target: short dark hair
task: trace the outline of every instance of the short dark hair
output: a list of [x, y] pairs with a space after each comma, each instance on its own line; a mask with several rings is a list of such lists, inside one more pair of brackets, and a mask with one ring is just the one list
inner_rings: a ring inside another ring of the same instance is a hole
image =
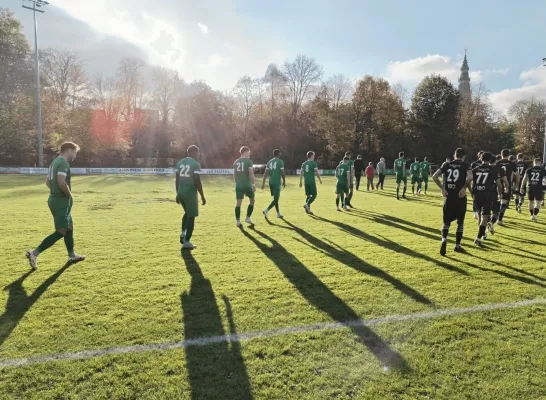
[[192, 145], [188, 147], [187, 152], [188, 156], [193, 157], [199, 152], [199, 148], [195, 145]]
[[348, 156], [345, 156], [343, 160], [344, 161], [349, 161], [350, 160]]
[[400, 152], [399, 155], [399, 157], [404, 157], [404, 152]]
[[501, 160], [502, 158], [502, 156], [500, 155], [496, 155], [495, 159], [496, 157], [496, 160]]
[[524, 154], [522, 153], [518, 153], [517, 155], [517, 159], [520, 160], [524, 159]]
[[240, 149], [240, 154], [246, 153], [246, 152], [250, 151], [249, 147], [245, 146], [242, 146]]
[[79, 151], [80, 149], [80, 147], [76, 144], [72, 142], [65, 142], [61, 144], [60, 148], [60, 152], [63, 153], [67, 150], [72, 150]]
[[514, 155], [510, 155], [509, 159], [512, 161], [515, 161], [516, 160], [516, 156]]
[[417, 157], [416, 156], [414, 160], [416, 161], [414, 162], [419, 162], [419, 158]]
[[350, 151], [348, 151], [345, 153], [345, 157], [349, 157], [350, 158], [352, 154]]
[[281, 154], [281, 150], [277, 149], [276, 148], [273, 152], [273, 156], [276, 157], [277, 157]]
[[535, 158], [534, 160], [534, 164], [535, 163], [541, 164], [542, 163], [542, 159], [538, 158]]
[[455, 151], [455, 157], [460, 158], [464, 157], [465, 153], [463, 149], [461, 148], [457, 148]]
[[369, 162], [369, 166], [373, 166], [373, 162]]
[[491, 162], [491, 161], [493, 157], [492, 153], [488, 152], [483, 152], [481, 155], [481, 160], [484, 162]]
[[424, 161], [428, 161], [428, 157], [424, 157]]
[[308, 151], [307, 154], [307, 158], [310, 158], [314, 155], [316, 154], [312, 151]]
[[484, 150], [480, 150], [477, 155], [478, 157], [478, 158], [482, 156], [485, 152]]
[[501, 153], [502, 157], [505, 158], [503, 157], [508, 157], [510, 153], [510, 150], [508, 149], [503, 149]]

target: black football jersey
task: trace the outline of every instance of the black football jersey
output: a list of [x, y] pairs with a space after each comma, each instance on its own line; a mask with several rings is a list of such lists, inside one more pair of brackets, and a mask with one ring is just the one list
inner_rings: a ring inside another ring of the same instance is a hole
[[466, 182], [467, 174], [469, 170], [469, 164], [462, 160], [454, 160], [449, 162], [446, 162], [442, 165], [441, 169], [443, 176], [443, 188], [447, 191], [449, 196], [457, 196], [464, 186]]
[[470, 165], [470, 167], [472, 170], [476, 168], [477, 167], [478, 167], [483, 163], [479, 160], [477, 160], [473, 162]]
[[516, 168], [521, 178], [522, 180], [524, 175], [524, 174], [528, 168], [527, 167], [527, 163], [524, 161], [517, 161], [516, 164]]
[[473, 180], [473, 193], [479, 195], [484, 194], [488, 194], [491, 192], [491, 188], [496, 188], [496, 182], [501, 179], [500, 170], [494, 166], [488, 164], [486, 165], [481, 165], [477, 167], [472, 170]]
[[525, 174], [527, 177], [529, 187], [530, 191], [532, 189], [538, 188], [542, 189], [542, 183], [546, 173], [545, 169], [539, 166], [534, 166], [526, 170]]
[[496, 165], [502, 169], [503, 169], [504, 173], [508, 180], [510, 186], [512, 183], [513, 174], [516, 172], [516, 163], [507, 159], [503, 159], [498, 161]]

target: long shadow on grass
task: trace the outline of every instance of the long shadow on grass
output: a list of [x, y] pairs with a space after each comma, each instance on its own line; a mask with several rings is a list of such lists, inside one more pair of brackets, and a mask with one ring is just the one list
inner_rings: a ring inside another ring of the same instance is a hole
[[[210, 399], [252, 399], [251, 385], [241, 353], [240, 344], [236, 342], [230, 344], [226, 341], [205, 346], [189, 346], [185, 350], [189, 379], [191, 387], [191, 398], [195, 400]], [[210, 281], [204, 276], [198, 263], [190, 252], [184, 252], [183, 257], [187, 270], [191, 276], [191, 284], [189, 292], [182, 293], [181, 300], [185, 340], [200, 338], [226, 335], [214, 292]], [[236, 334], [231, 305], [228, 298], [224, 297], [224, 302], [226, 306], [228, 322], [230, 331], [226, 334]]]
[[432, 301], [416, 290], [379, 268], [371, 265], [346, 249], [342, 248], [327, 240], [323, 240], [316, 237], [286, 220], [283, 220], [290, 228], [301, 236], [311, 244], [322, 251], [331, 258], [346, 265], [347, 266], [356, 270], [381, 279], [387, 282], [407, 296], [418, 302], [429, 306], [433, 305]]
[[55, 273], [48, 278], [29, 296], [23, 286], [25, 279], [34, 271], [29, 271], [5, 287], [4, 290], [8, 291], [8, 297], [4, 313], [0, 317], [0, 347], [4, 343], [28, 311], [45, 292], [68, 268], [71, 264], [67, 263]]
[[321, 221], [329, 223], [354, 236], [372, 243], [384, 248], [400, 253], [405, 254], [411, 257], [432, 263], [444, 269], [464, 275], [470, 275], [467, 271], [439, 260], [413, 250], [398, 243], [383, 237], [375, 236], [369, 234], [359, 229], [345, 223], [315, 216], [314, 218]]
[[[271, 243], [271, 248], [243, 229], [243, 234], [274, 263], [290, 282], [310, 304], [328, 315], [336, 321], [341, 322], [359, 320], [357, 313], [339, 298], [315, 275], [298, 259], [275, 240], [263, 232], [253, 229], [255, 233]], [[383, 365], [408, 371], [409, 367], [404, 358], [379, 337], [373, 330], [365, 326], [347, 326]]]

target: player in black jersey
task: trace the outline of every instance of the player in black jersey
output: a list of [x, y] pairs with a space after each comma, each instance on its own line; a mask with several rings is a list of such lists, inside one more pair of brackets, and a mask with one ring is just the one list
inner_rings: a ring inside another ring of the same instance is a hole
[[[482, 164], [482, 156], [484, 153], [484, 151], [482, 150], [480, 151], [479, 151], [477, 155], [478, 159], [470, 164], [471, 171], [472, 170]], [[477, 210], [473, 200], [473, 207], [474, 219], [477, 220], [478, 220], [479, 216], [479, 212]]]
[[[435, 172], [433, 176], [433, 180], [441, 189], [444, 197], [443, 216], [442, 239], [440, 254], [445, 257], [447, 245], [447, 238], [450, 226], [453, 221], [457, 221], [456, 241], [455, 252], [462, 252], [463, 250], [460, 244], [463, 236], [465, 214], [467, 206], [466, 189], [472, 179], [469, 163], [464, 161], [464, 151], [459, 147], [455, 152], [453, 161], [445, 162], [440, 169]], [[439, 179], [441, 174], [443, 177], [443, 183]]]
[[521, 187], [523, 193], [526, 184], [528, 184], [528, 189], [529, 211], [531, 216], [531, 220], [535, 221], [540, 209], [543, 198], [543, 190], [542, 186], [543, 180], [546, 175], [546, 171], [541, 165], [541, 159], [535, 159], [532, 167], [528, 169], [525, 173]]
[[[524, 154], [520, 152], [517, 156], [516, 168], [522, 180], [527, 169], [527, 164], [524, 159]], [[523, 187], [517, 185], [515, 186], [516, 202], [516, 211], [520, 214], [522, 211], [522, 207], [524, 198], [521, 194]]]
[[516, 182], [516, 187], [519, 187], [520, 177], [516, 167], [516, 163], [509, 159], [510, 154], [510, 150], [505, 149], [501, 151], [502, 159], [496, 163], [498, 166], [503, 169], [507, 179], [507, 184], [504, 188], [503, 193], [499, 215], [498, 224], [502, 226], [503, 224], [503, 218], [512, 196], [512, 182], [514, 178]]
[[[490, 164], [493, 155], [487, 152], [482, 155], [482, 164], [472, 169], [472, 191], [474, 200], [474, 204], [480, 215], [478, 235], [474, 243], [479, 246], [483, 247], [481, 240], [486, 238], [486, 227], [488, 226], [493, 202], [493, 196], [502, 197], [502, 185], [499, 170]], [[495, 194], [491, 189], [495, 184], [497, 191]]]
[[[501, 204], [501, 200], [502, 196], [497, 196], [497, 189], [496, 185], [492, 185], [490, 189], [491, 189], [492, 193], [492, 200], [493, 202], [491, 211], [492, 215], [490, 221], [487, 225], [488, 229], [491, 234], [495, 234], [494, 228], [494, 224], [498, 221]], [[503, 188], [508, 185], [508, 182], [503, 169], [498, 166], [497, 163], [501, 158], [500, 154], [496, 156], [493, 156], [491, 164], [494, 168], [496, 173], [500, 176]]]

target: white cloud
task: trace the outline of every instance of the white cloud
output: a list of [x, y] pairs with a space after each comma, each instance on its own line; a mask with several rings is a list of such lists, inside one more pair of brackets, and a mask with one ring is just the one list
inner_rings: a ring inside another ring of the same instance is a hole
[[489, 97], [496, 108], [503, 112], [507, 111], [511, 105], [517, 101], [526, 99], [535, 98], [541, 100], [546, 101], [546, 67], [540, 66], [522, 72], [520, 75], [520, 79], [522, 82], [522, 87], [511, 89], [507, 89], [497, 92], [492, 93]]
[[213, 54], [208, 57], [207, 62], [207, 63], [200, 65], [204, 68], [214, 68], [220, 66], [225, 66], [230, 64], [230, 60], [227, 57], [216, 54]]
[[205, 34], [208, 34], [208, 26], [201, 23], [198, 23], [197, 25], [201, 31]]

